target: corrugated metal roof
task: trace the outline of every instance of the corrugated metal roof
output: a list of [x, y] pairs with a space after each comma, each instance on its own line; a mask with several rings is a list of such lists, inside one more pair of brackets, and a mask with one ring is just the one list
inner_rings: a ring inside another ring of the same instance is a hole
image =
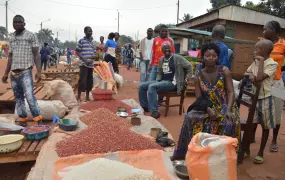
[[[184, 38], [199, 39], [212, 39], [212, 32], [204, 31], [195, 29], [181, 28], [173, 27], [172, 27], [168, 28], [168, 29], [170, 33], [170, 36], [175, 36]], [[257, 42], [253, 41], [245, 40], [241, 40], [226, 36], [225, 38], [225, 42], [229, 42], [243, 44], [254, 44]]]

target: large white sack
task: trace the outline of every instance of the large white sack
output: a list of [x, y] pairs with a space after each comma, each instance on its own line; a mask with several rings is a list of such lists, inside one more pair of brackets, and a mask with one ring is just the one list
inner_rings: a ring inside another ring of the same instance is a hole
[[118, 82], [119, 87], [122, 88], [123, 86], [124, 81], [122, 76], [116, 73], [114, 73], [114, 77], [117, 84]]
[[70, 109], [78, 105], [78, 103], [74, 94], [73, 89], [66, 81], [60, 80], [54, 80], [49, 82], [44, 85], [45, 94], [53, 100], [58, 100], [62, 101], [64, 105]]
[[[61, 101], [57, 100], [39, 100], [37, 101], [40, 111], [40, 115], [42, 115], [45, 120], [53, 120], [53, 116], [55, 115], [59, 117], [59, 118], [63, 118], [68, 110], [68, 109]], [[29, 106], [26, 100], [25, 101], [26, 111], [28, 115], [28, 119], [31, 120], [33, 120], [33, 116], [32, 116], [30, 111]], [[16, 109], [15, 110], [15, 115], [18, 117]]]
[[235, 97], [235, 99], [238, 99], [238, 96], [240, 91], [239, 84], [240, 86], [240, 81], [233, 80], [233, 85]]

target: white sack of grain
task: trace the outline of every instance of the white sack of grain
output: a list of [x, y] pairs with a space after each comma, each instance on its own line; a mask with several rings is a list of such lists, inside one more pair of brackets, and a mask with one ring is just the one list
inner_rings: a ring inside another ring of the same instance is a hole
[[73, 89], [66, 81], [60, 80], [54, 80], [49, 82], [44, 85], [44, 89], [46, 96], [51, 98], [51, 100], [58, 100], [62, 101], [64, 105], [70, 109], [71, 109], [79, 104], [78, 103], [74, 94]]
[[[59, 118], [63, 118], [66, 114], [68, 110], [68, 109], [61, 101], [57, 100], [49, 100], [47, 101], [43, 100], [39, 100], [37, 101], [40, 111], [40, 115], [42, 115], [45, 120], [53, 120], [53, 116], [55, 115], [59, 117]], [[26, 100], [25, 101], [26, 111], [28, 115], [28, 119], [31, 120], [33, 120], [33, 117], [30, 111], [29, 106]], [[15, 115], [18, 117], [16, 108], [15, 111]]]
[[122, 76], [116, 73], [114, 73], [114, 77], [116, 82], [119, 86], [121, 89], [123, 86], [124, 81]]
[[[126, 180], [134, 177], [139, 180], [139, 179], [144, 180], [155, 180], [153, 173], [153, 171], [143, 170], [136, 168], [133, 166], [117, 161], [111, 160], [104, 158], [98, 158], [96, 159], [80, 165], [67, 167], [57, 174], [63, 179], [61, 180], [73, 180], [77, 179], [92, 180]], [[142, 177], [140, 178], [136, 178], [137, 177]]]
[[240, 81], [233, 80], [233, 85], [235, 97], [235, 99], [237, 99], [240, 91], [239, 84], [240, 86]]
[[68, 63], [64, 61], [60, 61], [59, 64], [63, 65], [67, 65]]

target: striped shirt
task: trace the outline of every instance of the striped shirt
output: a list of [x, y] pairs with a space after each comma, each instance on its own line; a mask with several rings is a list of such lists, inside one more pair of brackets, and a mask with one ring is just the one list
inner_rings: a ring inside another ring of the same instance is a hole
[[[76, 48], [76, 51], [80, 53], [81, 56], [87, 60], [88, 60], [93, 56], [95, 56], [96, 52], [96, 47], [93, 41], [85, 37], [81, 39], [80, 39]], [[93, 59], [91, 63], [87, 64], [81, 60], [80, 65], [80, 66], [84, 66], [83, 65], [89, 68], [94, 68], [94, 64]]]
[[34, 56], [32, 50], [32, 48], [37, 47], [39, 47], [37, 36], [31, 32], [27, 30], [24, 30], [18, 35], [14, 32], [9, 40], [10, 47], [9, 49], [9, 53], [12, 53], [12, 65], [11, 70], [25, 70], [29, 68], [33, 67], [34, 61]]

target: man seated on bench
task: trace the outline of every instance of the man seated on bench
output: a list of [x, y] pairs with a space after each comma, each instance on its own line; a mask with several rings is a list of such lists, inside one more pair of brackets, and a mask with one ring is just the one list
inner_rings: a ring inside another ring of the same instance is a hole
[[[152, 117], [157, 119], [160, 117], [160, 113], [158, 111], [158, 103], [157, 92], [171, 92], [177, 90], [177, 93], [180, 95], [184, 89], [186, 81], [188, 81], [192, 76], [192, 65], [185, 59], [181, 56], [176, 54], [171, 54], [171, 43], [166, 41], [162, 43], [162, 50], [165, 56], [161, 58], [158, 65], [158, 69], [156, 81], [152, 81], [146, 82], [141, 83], [139, 87], [139, 100], [141, 105], [145, 112], [152, 112]], [[186, 77], [184, 72], [186, 71]]]

